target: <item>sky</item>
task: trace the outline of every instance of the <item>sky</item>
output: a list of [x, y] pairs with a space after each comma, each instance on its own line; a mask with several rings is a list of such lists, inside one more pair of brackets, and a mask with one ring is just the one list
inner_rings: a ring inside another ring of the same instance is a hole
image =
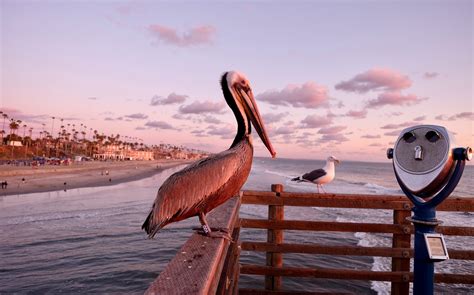
[[[270, 137], [278, 157], [289, 158], [324, 159], [330, 155], [346, 160], [386, 162], [386, 149], [392, 146], [405, 127], [423, 124], [443, 125], [455, 135], [458, 146], [474, 146], [473, 80], [473, 1], [448, 0], [444, 1], [159, 1], [15, 1], [1, 0], [1, 16], [1, 86], [0, 110], [32, 127], [34, 137], [45, 128], [57, 133], [59, 124], [84, 125], [89, 138], [92, 130], [140, 139], [147, 144], [169, 143], [212, 152], [219, 152], [229, 147], [236, 132], [236, 122], [222, 95], [219, 82], [222, 73], [237, 69], [248, 78]], [[258, 136], [254, 134], [255, 155], [270, 156]]]

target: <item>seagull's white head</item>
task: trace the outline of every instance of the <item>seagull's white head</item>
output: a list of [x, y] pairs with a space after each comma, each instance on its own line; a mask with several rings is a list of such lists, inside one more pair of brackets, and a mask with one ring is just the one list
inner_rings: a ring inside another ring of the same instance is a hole
[[333, 156], [329, 156], [327, 159], [328, 162], [333, 162], [337, 164], [341, 163], [340, 162], [337, 158]]

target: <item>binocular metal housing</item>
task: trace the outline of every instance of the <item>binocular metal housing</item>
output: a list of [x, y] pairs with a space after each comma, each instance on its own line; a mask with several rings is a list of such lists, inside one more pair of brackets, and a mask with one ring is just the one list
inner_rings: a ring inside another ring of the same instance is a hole
[[451, 177], [455, 169], [457, 161], [463, 161], [472, 159], [472, 150], [470, 147], [464, 148], [454, 148], [454, 137], [444, 127], [433, 125], [419, 125], [404, 129], [401, 133], [396, 142], [394, 148], [387, 149], [387, 157], [393, 160], [394, 171], [400, 183], [411, 193], [421, 198], [430, 198], [444, 187]]

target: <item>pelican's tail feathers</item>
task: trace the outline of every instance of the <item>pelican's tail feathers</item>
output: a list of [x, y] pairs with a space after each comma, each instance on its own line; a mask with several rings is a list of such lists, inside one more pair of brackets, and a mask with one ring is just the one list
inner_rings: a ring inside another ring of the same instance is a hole
[[298, 177], [292, 178], [291, 181], [303, 182], [301, 181], [303, 181], [299, 175]]
[[162, 228], [161, 224], [157, 224], [159, 225], [153, 223], [154, 215], [154, 210], [152, 209], [142, 226], [142, 229], [147, 233], [149, 238], [153, 238], [158, 231]]

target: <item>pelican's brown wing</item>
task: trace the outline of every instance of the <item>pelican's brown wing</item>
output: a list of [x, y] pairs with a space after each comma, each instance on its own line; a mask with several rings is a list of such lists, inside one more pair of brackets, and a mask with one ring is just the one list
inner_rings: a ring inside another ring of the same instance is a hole
[[231, 149], [197, 162], [170, 176], [163, 184], [159, 190], [151, 211], [148, 217], [142, 227], [149, 235], [149, 237], [153, 237], [159, 229], [171, 222], [182, 220], [198, 214], [199, 210], [206, 207], [208, 202], [219, 197], [218, 195], [229, 180], [238, 173], [238, 169], [242, 169], [243, 163], [242, 154], [236, 152]]

